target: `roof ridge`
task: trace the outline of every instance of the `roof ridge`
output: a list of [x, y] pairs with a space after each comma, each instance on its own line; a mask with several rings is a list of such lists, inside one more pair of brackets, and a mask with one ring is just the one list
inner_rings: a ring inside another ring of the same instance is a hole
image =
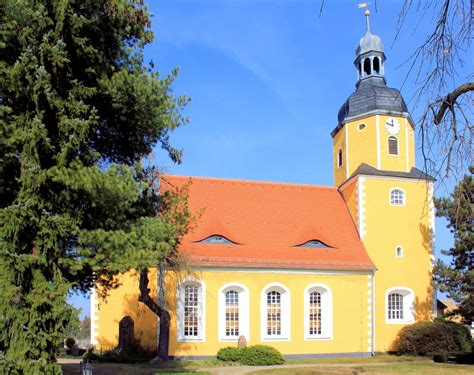
[[315, 188], [325, 189], [337, 191], [337, 187], [319, 185], [305, 184], [298, 183], [280, 182], [269, 181], [253, 180], [249, 180], [228, 178], [210, 177], [191, 176], [181, 175], [167, 174], [163, 174], [160, 176], [167, 177], [185, 179], [193, 179], [209, 181], [219, 181], [227, 183], [241, 183], [257, 185], [259, 184], [268, 185], [290, 187]]

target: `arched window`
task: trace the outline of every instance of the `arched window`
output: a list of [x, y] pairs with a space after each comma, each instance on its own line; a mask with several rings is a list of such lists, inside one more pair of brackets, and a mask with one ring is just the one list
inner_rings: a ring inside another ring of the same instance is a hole
[[378, 57], [374, 57], [373, 62], [373, 69], [376, 74], [380, 74], [380, 61]]
[[395, 189], [391, 189], [390, 194], [390, 204], [393, 205], [404, 205], [406, 204], [406, 200], [405, 193], [402, 189], [398, 188], [393, 188]]
[[409, 324], [414, 322], [414, 294], [412, 290], [408, 288], [402, 287], [397, 287], [389, 289], [386, 293], [386, 322], [390, 324]]
[[249, 296], [248, 289], [243, 285], [239, 283], [228, 283], [221, 287], [218, 294], [219, 330], [219, 337], [221, 341], [237, 341], [241, 335], [245, 336], [246, 340], [249, 341]]
[[227, 337], [238, 336], [239, 334], [239, 296], [238, 292], [234, 290], [231, 290], [225, 293], [225, 317], [226, 323], [225, 334]]
[[342, 149], [339, 149], [337, 159], [337, 163], [338, 167], [341, 167], [343, 164], [343, 154]]
[[320, 284], [311, 284], [304, 290], [304, 319], [305, 339], [328, 339], [332, 338], [332, 295], [330, 290], [327, 286]]
[[388, 297], [388, 319], [391, 320], [395, 320], [395, 319], [399, 320], [403, 319], [403, 297], [401, 294], [397, 293], [391, 293]]
[[391, 136], [389, 137], [388, 138], [388, 151], [390, 155], [398, 155], [398, 140], [395, 136]]
[[205, 334], [205, 290], [204, 283], [199, 281], [189, 280], [180, 284], [178, 288], [177, 301], [178, 341], [200, 341], [204, 340]]
[[281, 293], [277, 291], [271, 291], [267, 293], [267, 304], [266, 308], [267, 312], [267, 336], [277, 336], [281, 335]]
[[366, 58], [364, 61], [364, 70], [365, 76], [370, 75], [371, 73], [371, 62], [369, 58]]
[[402, 258], [403, 256], [403, 247], [399, 245], [399, 246], [396, 247], [396, 257], [398, 258]]
[[261, 301], [261, 321], [262, 333], [261, 331], [262, 340], [270, 341], [275, 340], [290, 340], [290, 328], [291, 324], [290, 315], [290, 292], [286, 287], [278, 283], [272, 283], [262, 290]]
[[311, 292], [309, 295], [309, 335], [319, 335], [322, 333], [321, 322], [321, 310], [322, 312], [321, 303], [321, 293], [317, 292]]
[[200, 318], [199, 309], [199, 287], [195, 285], [186, 285], [184, 289], [184, 337], [198, 337], [199, 331], [199, 322]]

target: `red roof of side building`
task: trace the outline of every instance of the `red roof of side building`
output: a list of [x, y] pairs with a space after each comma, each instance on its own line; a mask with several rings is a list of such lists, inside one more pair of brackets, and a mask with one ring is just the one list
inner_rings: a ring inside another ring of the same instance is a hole
[[[300, 268], [319, 269], [371, 269], [375, 268], [362, 243], [344, 200], [336, 188], [306, 185], [238, 180], [167, 175], [162, 175], [161, 189], [168, 190], [170, 185], [179, 187], [189, 183], [188, 205], [192, 213], [202, 212], [193, 228], [181, 241], [180, 249], [193, 263], [219, 266]], [[217, 244], [207, 244], [198, 242], [212, 235], [220, 235], [236, 243], [231, 245]], [[327, 248], [296, 247], [310, 240], [318, 240], [331, 247]]]

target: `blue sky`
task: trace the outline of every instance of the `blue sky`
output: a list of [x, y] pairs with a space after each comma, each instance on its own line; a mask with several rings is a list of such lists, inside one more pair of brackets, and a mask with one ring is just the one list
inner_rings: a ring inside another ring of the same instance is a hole
[[[337, 124], [337, 112], [344, 101], [355, 89], [356, 71], [353, 65], [355, 45], [365, 32], [364, 9], [357, 9], [358, 1], [338, 0], [325, 1], [323, 12], [319, 18], [320, 1], [232, 0], [209, 1], [191, 0], [171, 0], [167, 1], [149, 1], [156, 41], [146, 49], [146, 57], [153, 60], [157, 69], [166, 74], [177, 65], [182, 69], [173, 87], [176, 95], [186, 94], [193, 99], [184, 112], [190, 119], [190, 123], [174, 132], [171, 137], [173, 145], [184, 150], [184, 164], [175, 166], [158, 148], [154, 154], [155, 163], [168, 173], [185, 175], [262, 180], [327, 185], [333, 185], [331, 131]], [[377, 1], [377, 13], [371, 5], [371, 31], [383, 39], [387, 58], [385, 73], [389, 87], [400, 88], [416, 122], [417, 114], [412, 98], [416, 88], [411, 79], [403, 84], [408, 67], [403, 64], [428, 31], [433, 19], [429, 14], [423, 17], [421, 12], [413, 12], [407, 20], [398, 39], [394, 42], [399, 11], [403, 2], [396, 0]], [[437, 219], [436, 250], [449, 247], [452, 241], [444, 220]], [[84, 314], [91, 313], [87, 297], [73, 295], [70, 302], [83, 309]], [[422, 168], [422, 157], [417, 149], [417, 165]]]

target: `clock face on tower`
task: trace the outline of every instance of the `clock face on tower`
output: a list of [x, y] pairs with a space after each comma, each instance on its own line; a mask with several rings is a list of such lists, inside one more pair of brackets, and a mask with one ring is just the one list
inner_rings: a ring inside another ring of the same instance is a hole
[[390, 119], [389, 117], [385, 123], [385, 128], [388, 133], [392, 135], [395, 135], [399, 133], [400, 129], [400, 124], [396, 118], [391, 117]]

